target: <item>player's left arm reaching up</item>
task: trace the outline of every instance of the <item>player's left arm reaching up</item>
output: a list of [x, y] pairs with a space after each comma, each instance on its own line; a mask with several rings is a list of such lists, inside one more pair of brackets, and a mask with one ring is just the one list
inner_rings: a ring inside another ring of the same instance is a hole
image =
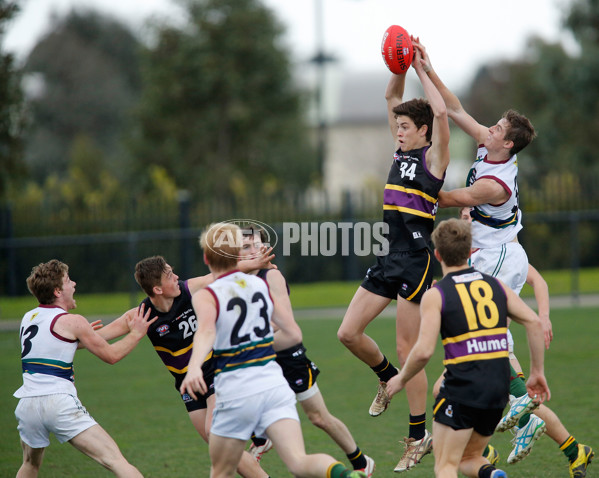
[[427, 166], [431, 173], [438, 178], [443, 178], [450, 161], [449, 145], [450, 133], [447, 109], [442, 96], [425, 71], [425, 67], [426, 63], [423, 58], [423, 52], [424, 48], [421, 44], [419, 38], [412, 37], [415, 56], [412, 65], [416, 72], [420, 80], [424, 90], [425, 95], [430, 105], [434, 115], [430, 149], [426, 153]]

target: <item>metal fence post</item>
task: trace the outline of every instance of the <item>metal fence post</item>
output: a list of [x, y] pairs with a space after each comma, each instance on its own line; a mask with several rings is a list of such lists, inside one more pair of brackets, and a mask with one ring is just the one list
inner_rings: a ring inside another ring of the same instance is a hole
[[188, 233], [191, 226], [191, 204], [189, 191], [185, 190], [179, 190], [177, 196], [179, 208], [179, 228], [181, 232], [179, 241], [180, 265], [180, 273], [181, 277], [188, 278], [192, 276], [191, 266], [193, 263], [193, 249], [190, 242], [190, 237], [188, 237]]
[[572, 212], [570, 215], [570, 228], [572, 237], [571, 242], [571, 299], [573, 305], [578, 306], [580, 302], [579, 292], [580, 292], [579, 284], [580, 262], [580, 249], [579, 240], [580, 214], [576, 212]]

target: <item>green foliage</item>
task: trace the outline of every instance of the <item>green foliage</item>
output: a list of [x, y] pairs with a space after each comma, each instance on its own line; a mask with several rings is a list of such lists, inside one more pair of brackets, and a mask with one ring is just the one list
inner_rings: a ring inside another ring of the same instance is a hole
[[69, 156], [79, 138], [86, 137], [101, 152], [102, 160], [110, 166], [112, 173], [118, 177], [126, 160], [122, 139], [123, 131], [128, 124], [130, 110], [137, 100], [140, 88], [138, 53], [138, 41], [124, 25], [109, 17], [90, 11], [73, 10], [64, 17], [54, 17], [49, 31], [37, 44], [31, 52], [24, 66], [24, 72], [31, 86], [29, 96], [29, 108], [31, 112], [32, 126], [27, 136], [26, 159], [31, 168], [33, 178], [39, 183], [52, 173], [64, 178], [69, 167]]
[[[599, 15], [599, 4], [590, 0], [576, 0], [564, 14], [564, 22], [578, 42], [580, 53], [575, 55], [566, 52], [560, 44], [548, 43], [539, 38], [530, 38], [524, 54], [516, 61], [503, 61], [483, 66], [478, 72], [465, 102], [469, 112], [483, 124], [493, 125], [505, 110], [513, 108], [522, 112], [530, 118], [537, 132], [538, 138], [518, 155], [520, 170], [520, 190], [524, 210], [571, 210], [595, 208], [599, 195], [599, 164], [596, 160], [596, 153], [599, 148], [599, 44], [597, 36], [597, 19]], [[536, 197], [543, 198], [543, 202], [535, 201]]]
[[[0, 182], [0, 201], [5, 200], [11, 190], [15, 190], [24, 179], [26, 171], [22, 156], [23, 145], [21, 136], [25, 123], [23, 108], [23, 99], [20, 84], [21, 77], [16, 68], [13, 55], [0, 51]], [[2, 1], [0, 5], [0, 45], [5, 33], [6, 24], [19, 12], [18, 2]]]
[[303, 188], [307, 186], [315, 169], [315, 159], [309, 145], [306, 126], [303, 122], [301, 96], [291, 85], [289, 57], [279, 43], [281, 29], [270, 11], [257, 0], [189, 0], [183, 2], [189, 20], [182, 26], [155, 24], [156, 44], [147, 49], [143, 57], [144, 88], [138, 114], [139, 128], [131, 144], [140, 168], [155, 164], [165, 169], [180, 188], [187, 189], [196, 197], [231, 197], [244, 201], [251, 192]]

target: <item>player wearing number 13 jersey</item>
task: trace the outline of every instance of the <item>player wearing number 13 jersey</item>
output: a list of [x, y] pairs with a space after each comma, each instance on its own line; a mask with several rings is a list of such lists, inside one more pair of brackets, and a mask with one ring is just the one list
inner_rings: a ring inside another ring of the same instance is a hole
[[107, 363], [114, 364], [130, 353], [156, 319], [149, 320], [149, 314], [143, 307], [132, 311], [130, 316], [124, 317], [126, 330], [122, 339], [110, 344], [95, 330], [85, 317], [70, 311], [76, 308], [75, 291], [76, 283], [69, 277], [67, 264], [54, 259], [34, 267], [27, 281], [27, 287], [39, 302], [39, 306], [25, 314], [21, 322], [20, 333], [23, 384], [13, 395], [20, 399], [15, 411], [23, 454], [23, 462], [16, 476], [38, 476], [46, 447], [50, 445], [50, 434], [54, 435], [60, 443], [68, 442], [118, 476], [141, 477], [141, 473], [124, 458], [114, 440], [89, 414], [78, 398], [74, 382], [73, 360], [77, 349], [80, 345]]

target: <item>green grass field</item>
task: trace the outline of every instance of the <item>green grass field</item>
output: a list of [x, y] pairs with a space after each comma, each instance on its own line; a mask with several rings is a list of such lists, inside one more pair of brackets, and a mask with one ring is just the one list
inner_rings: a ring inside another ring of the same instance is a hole
[[[124, 454], [147, 477], [209, 477], [207, 447], [192, 427], [169, 374], [146, 340], [120, 363], [111, 367], [85, 351], [79, 351], [75, 359], [76, 383], [81, 400], [93, 416], [116, 440]], [[408, 414], [405, 393], [395, 397], [387, 412], [376, 419], [368, 416], [368, 408], [376, 390], [376, 379], [366, 366], [348, 352], [335, 338], [339, 320], [305, 319], [300, 321], [309, 355], [322, 370], [318, 382], [329, 409], [346, 423], [364, 452], [373, 457], [377, 464], [376, 477], [399, 476], [391, 472], [403, 450], [398, 443], [407, 433]], [[560, 417], [570, 432], [580, 441], [599, 449], [599, 429], [596, 425], [599, 414], [597, 371], [599, 351], [594, 342], [599, 334], [598, 308], [555, 310], [552, 316], [556, 338], [546, 357], [546, 374], [554, 397], [548, 404]], [[0, 369], [2, 373], [4, 393], [0, 396], [0, 425], [3, 437], [0, 443], [0, 476], [14, 476], [21, 462], [21, 451], [13, 412], [17, 401], [12, 395], [21, 383], [18, 334], [14, 332], [0, 333]], [[546, 436], [540, 439], [531, 455], [519, 464], [507, 465], [505, 461], [511, 449], [509, 433], [495, 435], [492, 442], [499, 450], [504, 468], [510, 477], [547, 478], [569, 476], [566, 460], [552, 440]], [[99, 477], [112, 475], [67, 444], [61, 445], [52, 438], [52, 444], [47, 451], [40, 476], [62, 478], [66, 476]], [[327, 435], [310, 424], [301, 413], [307, 452], [326, 452], [346, 462], [340, 450]], [[393, 320], [381, 318], [372, 323], [368, 331], [388, 356], [393, 358], [395, 329]], [[274, 477], [290, 476], [274, 451], [263, 457], [263, 467]], [[433, 457], [429, 456], [407, 476], [413, 478], [433, 476]], [[526, 371], [527, 356], [522, 327], [512, 326], [520, 358]], [[427, 368], [431, 384], [441, 371], [441, 352], [439, 343], [437, 352]], [[590, 467], [589, 477], [599, 475], [599, 462]]]
[[[361, 281], [292, 284], [292, 300], [295, 308], [346, 307], [350, 302]], [[115, 316], [119, 315], [133, 305], [142, 300], [144, 296], [141, 291], [137, 294], [118, 293], [110, 294], [83, 294], [77, 293], [77, 312], [88, 317], [94, 315]], [[20, 320], [24, 313], [37, 305], [35, 299], [30, 295], [18, 297], [0, 297], [0, 320]], [[543, 276], [548, 283], [550, 294], [554, 296], [571, 294], [571, 287], [573, 279], [571, 270], [542, 271]], [[588, 268], [579, 270], [578, 285], [580, 294], [594, 294], [599, 293], [599, 269]], [[526, 284], [522, 292], [522, 297], [534, 297], [533, 290]]]

